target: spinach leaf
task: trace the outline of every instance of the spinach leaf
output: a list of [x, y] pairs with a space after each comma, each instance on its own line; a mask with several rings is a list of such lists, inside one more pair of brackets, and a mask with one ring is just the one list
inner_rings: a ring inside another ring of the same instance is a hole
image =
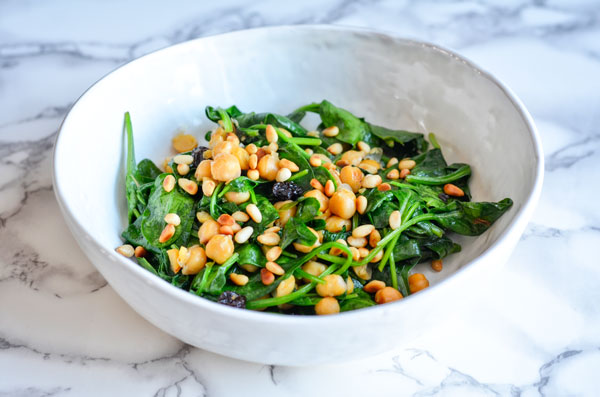
[[302, 200], [298, 205], [297, 211], [295, 216], [289, 219], [284, 228], [280, 245], [283, 250], [293, 242], [296, 241], [304, 245], [311, 246], [316, 242], [316, 236], [311, 232], [306, 223], [313, 221], [319, 213], [320, 202], [314, 198], [310, 197]]
[[[268, 198], [260, 194], [256, 194], [256, 204], [260, 211], [262, 215], [262, 219], [260, 223], [257, 223], [251, 220], [246, 223], [246, 226], [252, 226], [254, 230], [252, 237], [254, 238], [263, 232], [267, 227], [270, 224], [274, 221], [279, 218], [279, 214], [277, 210], [271, 203]], [[245, 211], [246, 206], [251, 203], [249, 201], [245, 203], [239, 205], [240, 208]]]
[[411, 171], [411, 173], [405, 178], [406, 182], [417, 184], [434, 185], [442, 185], [448, 183], [457, 181], [470, 176], [471, 170], [469, 165], [459, 163], [448, 166], [444, 158], [440, 149], [433, 149], [414, 158], [414, 160], [417, 164]]
[[258, 245], [250, 243], [246, 243], [236, 248], [239, 255], [238, 261], [241, 265], [248, 264], [253, 265], [259, 267], [264, 267], [266, 263], [266, 259], [264, 255]]
[[348, 111], [344, 109], [335, 106], [327, 100], [323, 100], [320, 105], [319, 110], [319, 114], [323, 124], [327, 127], [337, 126], [339, 129], [339, 134], [335, 137], [340, 141], [355, 145], [358, 141], [368, 139], [367, 137], [371, 135], [368, 125]]
[[135, 178], [135, 171], [136, 167], [134, 143], [132, 126], [129, 112], [126, 112], [124, 118], [124, 124], [123, 129], [127, 139], [127, 147], [126, 170], [125, 184], [128, 210], [128, 223], [130, 224], [140, 215], [137, 209], [137, 193], [138, 183]]
[[340, 239], [346, 240], [351, 234], [350, 232], [346, 231], [346, 227], [344, 226], [340, 232], [334, 233], [330, 232], [326, 230], [323, 231], [323, 243], [334, 241], [336, 241]]
[[368, 123], [365, 123], [373, 135], [387, 142], [393, 141], [393, 154], [400, 158], [414, 155], [427, 149], [428, 145], [427, 141], [424, 138], [423, 134], [401, 130], [394, 130]]
[[450, 212], [439, 213], [435, 212], [433, 220], [443, 227], [462, 235], [474, 236], [479, 235], [486, 231], [494, 222], [512, 206], [513, 202], [510, 198], [506, 198], [497, 203], [489, 202], [465, 202], [455, 201], [449, 204], [446, 209]]
[[361, 289], [356, 289], [355, 292], [357, 296], [353, 298], [344, 299], [340, 304], [340, 311], [343, 312], [372, 306], [376, 305], [376, 304], [369, 294]]
[[138, 163], [134, 173], [135, 178], [139, 184], [145, 184], [153, 182], [162, 172], [150, 159], [144, 159]]
[[218, 267], [218, 269], [214, 277], [211, 281], [206, 290], [206, 293], [214, 295], [220, 295], [223, 291], [226, 285], [227, 278], [226, 275], [229, 270], [237, 261], [239, 257], [239, 253], [234, 253], [228, 260]]

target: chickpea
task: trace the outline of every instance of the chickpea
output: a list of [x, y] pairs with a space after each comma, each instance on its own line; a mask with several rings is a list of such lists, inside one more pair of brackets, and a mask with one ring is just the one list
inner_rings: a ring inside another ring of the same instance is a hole
[[268, 154], [261, 157], [259, 161], [257, 167], [261, 178], [271, 181], [275, 180], [277, 175], [278, 169], [278, 161], [272, 154]]
[[345, 281], [341, 275], [331, 274], [324, 277], [325, 284], [317, 284], [316, 291], [320, 296], [325, 297], [329, 297], [342, 295], [346, 292], [347, 286]]
[[342, 218], [337, 216], [332, 216], [326, 219], [326, 227], [325, 225], [326, 230], [332, 233], [336, 233], [342, 231], [343, 227], [346, 227], [346, 231], [350, 231], [352, 223], [351, 220]]
[[201, 161], [197, 168], [195, 172], [195, 176], [196, 180], [200, 181], [205, 177], [207, 177], [212, 178], [211, 167], [212, 160], [204, 160], [202, 161]]
[[[327, 268], [328, 267], [324, 264], [316, 261], [309, 261], [302, 266], [302, 270], [316, 277], [320, 276]], [[307, 279], [305, 279], [306, 282], [310, 281]]]
[[443, 267], [443, 263], [441, 259], [435, 259], [437, 260], [432, 260], [431, 265], [432, 270], [438, 272], [442, 271]]
[[315, 313], [318, 315], [327, 315], [339, 313], [340, 309], [339, 303], [335, 298], [331, 297], [325, 297], [318, 302], [315, 306]]
[[304, 197], [312, 197], [318, 200], [320, 204], [320, 212], [324, 212], [329, 208], [329, 204], [330, 200], [324, 193], [318, 190], [314, 189], [314, 190], [309, 191], [304, 194]]
[[187, 275], [192, 275], [196, 274], [202, 270], [206, 264], [207, 260], [206, 254], [204, 248], [197, 245], [193, 245], [189, 250], [190, 255], [188, 259], [182, 269], [182, 274]]
[[394, 288], [390, 287], [385, 287], [377, 291], [375, 295], [375, 301], [379, 304], [383, 304], [399, 300], [403, 298], [402, 294]]
[[322, 237], [322, 236], [318, 234], [315, 230], [309, 227], [308, 229], [318, 238], [312, 246], [308, 246], [295, 242], [293, 244], [295, 249], [300, 252], [305, 253], [307, 253], [311, 251], [315, 248], [321, 245]]
[[424, 275], [420, 273], [416, 273], [408, 277], [409, 285], [409, 289], [411, 293], [414, 293], [424, 289], [428, 287], [429, 286], [429, 282], [425, 276], [426, 275]]
[[241, 171], [240, 164], [235, 156], [225, 153], [221, 153], [213, 158], [214, 160], [211, 165], [211, 171], [213, 179], [219, 181], [223, 181], [227, 182], [241, 176]]
[[238, 146], [232, 149], [231, 154], [232, 154], [237, 158], [240, 165], [241, 170], [248, 170], [249, 168], [249, 158], [250, 156], [246, 150]]
[[177, 135], [172, 139], [172, 143], [173, 147], [177, 152], [181, 153], [185, 152], [190, 151], [196, 147], [198, 143], [195, 137], [191, 135], [182, 133]]
[[219, 127], [211, 134], [211, 138], [209, 142], [209, 148], [213, 148], [219, 143], [224, 141], [225, 139], [224, 133], [223, 129]]
[[225, 194], [225, 198], [230, 202], [234, 203], [238, 205], [243, 203], [249, 200], [250, 198], [250, 192], [228, 192]]
[[340, 160], [346, 165], [350, 165], [357, 166], [361, 161], [364, 155], [364, 153], [357, 151], [351, 150], [346, 152], [342, 155], [342, 156]]
[[206, 244], [213, 236], [217, 235], [220, 227], [219, 223], [212, 219], [207, 219], [198, 230], [198, 239], [201, 244]]
[[297, 208], [296, 206], [286, 209], [281, 209], [283, 206], [293, 202], [290, 200], [285, 200], [287, 201], [283, 201], [275, 203], [274, 206], [278, 211], [279, 217], [278, 223], [280, 227], [283, 227], [288, 221], [291, 218], [296, 215]]
[[234, 147], [233, 143], [229, 141], [221, 141], [223, 142], [219, 142], [212, 148], [212, 152], [213, 156], [217, 156], [217, 155], [222, 153], [231, 154]]
[[286, 279], [281, 281], [277, 287], [274, 295], [275, 297], [279, 297], [288, 295], [293, 292], [296, 284], [295, 283], [295, 277], [292, 275], [287, 278]]
[[233, 255], [234, 249], [234, 244], [231, 236], [227, 236], [218, 234], [211, 238], [206, 247], [206, 255], [217, 263], [222, 264]]
[[355, 214], [356, 210], [356, 197], [353, 193], [345, 189], [341, 189], [334, 193], [330, 200], [329, 207], [332, 213], [344, 219], [349, 219]]
[[359, 167], [371, 174], [376, 174], [378, 169], [380, 168], [380, 164], [376, 161], [371, 159], [367, 159], [362, 161], [359, 165]]
[[351, 188], [354, 193], [358, 192], [358, 189], [360, 189], [363, 176], [363, 172], [357, 167], [353, 166], [346, 166], [342, 168], [340, 174], [340, 178], [342, 182], [348, 184]]

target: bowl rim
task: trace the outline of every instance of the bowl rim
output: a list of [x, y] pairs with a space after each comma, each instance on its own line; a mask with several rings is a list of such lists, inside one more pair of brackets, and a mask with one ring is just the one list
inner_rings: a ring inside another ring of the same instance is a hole
[[347, 321], [353, 321], [365, 316], [370, 316], [372, 311], [385, 310], [407, 304], [406, 301], [419, 300], [436, 293], [461, 279], [480, 262], [496, 253], [519, 227], [523, 230], [531, 217], [541, 194], [544, 172], [544, 158], [540, 136], [532, 117], [522, 102], [513, 91], [500, 80], [468, 58], [445, 46], [414, 38], [407, 38], [389, 31], [350, 26], [319, 24], [307, 24], [305, 25], [282, 25], [252, 28], [205, 36], [168, 46], [151, 52], [120, 65], [97, 80], [79, 96], [65, 116], [60, 126], [54, 143], [52, 167], [52, 179], [55, 195], [63, 215], [69, 218], [96, 248], [102, 251], [106, 249], [91, 236], [70, 209], [67, 198], [61, 188], [61, 179], [57, 171], [57, 159], [60, 154], [65, 124], [77, 107], [81, 100], [101, 82], [114, 73], [139, 61], [148, 59], [185, 46], [193, 47], [199, 42], [227, 36], [244, 36], [248, 34], [259, 34], [269, 31], [276, 32], [297, 30], [318, 32], [329, 31], [372, 35], [409, 45], [426, 47], [450, 57], [466, 65], [498, 87], [510, 101], [527, 127], [534, 151], [534, 156], [537, 164], [533, 182], [526, 199], [517, 211], [513, 219], [499, 235], [496, 240], [479, 255], [464, 264], [452, 274], [421, 292], [384, 306], [380, 305], [339, 313], [335, 316], [299, 315], [286, 315], [250, 310], [241, 310], [214, 302], [174, 286], [111, 249], [107, 251], [114, 259], [154, 288], [160, 289], [162, 293], [171, 295], [172, 298], [185, 301], [199, 309], [212, 311], [222, 316], [251, 321], [268, 321], [279, 325], [320, 324]]

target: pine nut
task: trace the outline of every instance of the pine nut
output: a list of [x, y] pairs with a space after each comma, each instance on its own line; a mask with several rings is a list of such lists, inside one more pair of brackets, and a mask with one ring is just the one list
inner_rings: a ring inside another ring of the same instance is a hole
[[195, 195], [198, 191], [198, 186], [195, 182], [185, 178], [179, 178], [178, 181], [178, 185], [185, 191], [189, 194], [191, 195]]
[[171, 192], [175, 186], [176, 180], [174, 176], [172, 175], [168, 175], [164, 178], [163, 183], [163, 189], [167, 192]]
[[365, 247], [367, 244], [367, 239], [363, 237], [359, 237], [349, 236], [347, 239], [348, 244], [353, 247], [360, 248]]
[[191, 254], [188, 249], [184, 246], [181, 246], [179, 250], [177, 257], [177, 263], [178, 263], [180, 267], [184, 267], [191, 255]]
[[334, 137], [338, 135], [339, 133], [339, 128], [336, 126], [332, 126], [327, 128], [322, 131], [324, 136], [330, 137]]
[[167, 252], [168, 257], [171, 269], [174, 273], [178, 273], [180, 271], [181, 267], [177, 261], [178, 251], [177, 249], [168, 249]]
[[241, 230], [242, 227], [236, 222], [234, 224], [230, 226], [234, 234]]
[[179, 226], [181, 221], [179, 216], [175, 213], [170, 213], [166, 215], [165, 214], [164, 220], [167, 224], [171, 224], [175, 226]]
[[213, 219], [209, 219], [202, 224], [198, 231], [198, 237], [200, 244], [206, 244], [213, 237], [218, 234], [220, 225], [215, 221]]
[[396, 157], [392, 157], [387, 163], [386, 168], [389, 168], [398, 163], [398, 159]]
[[401, 214], [397, 209], [390, 214], [389, 221], [390, 227], [394, 230], [400, 227], [401, 223]]
[[251, 169], [252, 170], [257, 168], [258, 162], [258, 158], [256, 154], [251, 154], [249, 157], [248, 163], [249, 169]]
[[247, 213], [250, 217], [256, 223], [260, 223], [262, 220], [262, 215], [259, 209], [255, 204], [252, 203], [247, 205], [246, 210]]
[[177, 172], [181, 175], [186, 175], [190, 172], [190, 168], [189, 165], [185, 164], [180, 164], [178, 165], [177, 166]]
[[435, 259], [437, 260], [432, 260], [431, 265], [432, 270], [438, 272], [442, 271], [443, 267], [443, 263], [441, 259]]
[[401, 170], [399, 175], [400, 179], [405, 179], [407, 175], [409, 175], [411, 173], [410, 170], [405, 168]]
[[268, 261], [265, 266], [267, 270], [268, 270], [274, 274], [277, 275], [281, 275], [285, 274], [285, 270], [279, 265], [275, 262], [271, 261]]
[[241, 211], [237, 211], [232, 214], [233, 219], [238, 222], [246, 222], [250, 219], [248, 215], [245, 213]]
[[238, 205], [243, 203], [249, 200], [251, 196], [249, 192], [238, 192], [230, 191], [225, 194], [225, 197], [227, 201], [232, 202]]
[[391, 185], [387, 183], [383, 183], [378, 186], [378, 190], [383, 192], [391, 190]]
[[[343, 253], [346, 254], [344, 253], [346, 252], [341, 249], [336, 247], [332, 247], [329, 252], [329, 255], [338, 256]], [[347, 247], [348, 245], [346, 241], [342, 239], [339, 239], [335, 242], [342, 244]]]
[[321, 166], [322, 162], [321, 157], [316, 154], [314, 154], [310, 157], [309, 161], [310, 165], [314, 167], [318, 167]]
[[280, 242], [280, 237], [278, 234], [274, 233], [266, 233], [262, 234], [257, 237], [257, 241], [262, 244], [268, 246], [274, 246], [279, 244]]
[[127, 244], [117, 247], [116, 250], [116, 252], [128, 258], [133, 256], [135, 252], [133, 247], [131, 245]]
[[258, 180], [260, 176], [259, 171], [255, 169], [254, 169], [247, 171], [247, 177], [252, 180]]
[[266, 138], [269, 143], [273, 143], [278, 141], [278, 136], [276, 131], [274, 127], [270, 124], [269, 123], [266, 127], [266, 132], [265, 130], [266, 136]]
[[358, 167], [370, 174], [376, 174], [377, 172], [380, 167], [379, 163], [374, 160], [367, 159], [359, 163]]
[[266, 155], [268, 154], [266, 150], [262, 148], [258, 148], [257, 152], [256, 153], [258, 160], [259, 161]]
[[249, 226], [242, 228], [240, 231], [235, 234], [235, 239], [236, 243], [241, 244], [246, 243], [253, 233], [253, 227]]
[[356, 206], [357, 210], [361, 215], [365, 213], [368, 203], [368, 201], [366, 197], [364, 196], [358, 196], [356, 200]]
[[443, 186], [444, 193], [445, 193], [450, 196], [457, 197], [462, 197], [465, 195], [463, 190], [457, 186], [452, 184], [447, 184]]
[[361, 259], [367, 257], [370, 252], [368, 248], [362, 247], [358, 249], [360, 256]]
[[256, 145], [252, 143], [251, 143], [245, 148], [249, 155], [251, 155], [257, 153], [258, 149]]
[[320, 138], [318, 137], [320, 136], [318, 131], [309, 131], [308, 133], [307, 131], [307, 136], [312, 137]]
[[374, 248], [376, 247], [378, 243], [381, 239], [381, 236], [378, 230], [376, 229], [374, 229], [371, 233], [369, 237], [369, 245]]
[[282, 229], [278, 226], [274, 226], [265, 230], [263, 233], [277, 233]]
[[243, 286], [247, 284], [249, 280], [249, 279], [246, 275], [234, 273], [231, 273], [229, 276], [230, 280], [235, 284], [239, 286]]
[[343, 145], [342, 147], [341, 143], [334, 143], [327, 148], [327, 151], [331, 153], [331, 154], [335, 156], [340, 154], [343, 150]]
[[275, 279], [274, 275], [268, 270], [264, 268], [260, 271], [261, 280], [264, 285], [269, 285], [273, 283]]
[[204, 195], [208, 197], [212, 196], [213, 193], [216, 187], [216, 184], [214, 180], [206, 178], [205, 177], [202, 183], [202, 190]]
[[203, 223], [210, 219], [211, 221], [212, 219], [212, 218], [208, 212], [204, 211], [200, 211], [196, 213], [196, 217], [199, 222], [202, 223]]
[[361, 186], [365, 188], [374, 188], [378, 186], [378, 185], [382, 183], [382, 178], [378, 175], [374, 174], [376, 175], [368, 175], [364, 177], [362, 181]]
[[369, 224], [365, 224], [360, 226], [353, 230], [352, 235], [353, 237], [358, 238], [363, 238], [369, 235], [375, 228], [374, 226]]
[[291, 176], [291, 171], [287, 168], [280, 168], [277, 173], [276, 177], [276, 181], [279, 182], [283, 182], [288, 180]]
[[380, 250], [370, 262], [370, 263], [374, 263], [379, 262], [382, 258], [384, 254], [384, 251], [382, 250]]
[[279, 258], [282, 253], [282, 248], [278, 246], [274, 246], [268, 250], [265, 256], [266, 256], [267, 261], [274, 262]]
[[159, 238], [159, 243], [164, 243], [169, 240], [173, 237], [175, 233], [175, 229], [174, 225], [170, 224], [167, 224], [164, 229], [163, 229]]
[[371, 149], [369, 145], [365, 142], [363, 141], [359, 141], [357, 145], [358, 149], [361, 151], [365, 152], [369, 152]]
[[372, 275], [372, 269], [366, 264], [364, 265], [358, 266], [353, 267], [353, 270], [356, 275], [360, 278], [364, 280], [368, 280], [371, 279]]
[[382, 289], [386, 286], [384, 282], [379, 280], [373, 280], [366, 284], [363, 288], [364, 291], [368, 293], [374, 293]]
[[221, 214], [217, 220], [218, 223], [223, 226], [232, 226], [235, 222], [235, 220], [231, 215], [227, 214]]
[[416, 166], [416, 162], [414, 160], [408, 159], [404, 159], [399, 162], [398, 167], [400, 169], [412, 169]]
[[229, 236], [233, 236], [234, 234], [233, 228], [234, 227], [225, 225], [226, 226], [220, 226], [219, 230], [219, 234], [227, 235]]
[[317, 179], [313, 178], [312, 180], [311, 178], [310, 184], [313, 188], [322, 192], [323, 192], [324, 188], [323, 186]]
[[331, 197], [335, 191], [335, 187], [332, 180], [328, 180], [325, 185], [324, 189], [324, 193], [328, 196]]
[[240, 266], [240, 267], [248, 272], [252, 273], [256, 272], [259, 268], [257, 266], [249, 264], [243, 264], [238, 266]]
[[284, 280], [281, 281], [277, 287], [274, 296], [277, 297], [286, 296], [293, 292], [294, 289], [296, 285], [296, 281], [294, 276], [290, 275], [289, 277]]
[[400, 178], [400, 174], [399, 170], [396, 169], [392, 169], [386, 176], [387, 178], [392, 180], [396, 180]]
[[272, 154], [276, 153], [278, 149], [278, 144], [274, 142], [273, 142], [269, 144], [267, 148], [268, 148], [269, 153]]
[[232, 142], [234, 146], [239, 146], [240, 144], [240, 143], [239, 139], [235, 133], [231, 132], [226, 134], [226, 141]]
[[312, 156], [314, 153], [312, 149], [308, 148], [304, 149], [304, 150], [307, 154]]
[[134, 251], [134, 254], [136, 258], [144, 257], [147, 255], [147, 251], [144, 247], [140, 246], [137, 246]]
[[352, 294], [354, 290], [354, 283], [351, 277], [349, 275], [346, 279], [347, 290], [347, 294]]
[[189, 155], [180, 154], [173, 157], [173, 161], [174, 163], [179, 165], [180, 164], [188, 165], [193, 163], [193, 156]]
[[292, 172], [297, 172], [300, 170], [299, 169], [298, 165], [291, 161], [287, 159], [280, 159], [278, 165], [281, 168], [286, 168], [288, 169]]
[[402, 294], [396, 289], [392, 287], [384, 287], [376, 292], [375, 299], [376, 303], [381, 304], [389, 303], [403, 298]]

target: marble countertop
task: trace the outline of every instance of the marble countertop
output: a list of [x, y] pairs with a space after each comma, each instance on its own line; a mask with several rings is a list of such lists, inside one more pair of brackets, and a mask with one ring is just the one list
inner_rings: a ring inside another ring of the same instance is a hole
[[[421, 1], [307, 1], [301, 6], [286, 6], [277, 1], [222, 1], [210, 5], [194, 1], [170, 2], [168, 7], [155, 2], [75, 2], [60, 0], [49, 2], [0, 2], [0, 396], [85, 396], [108, 395], [205, 396], [259, 395], [263, 396], [348, 395], [555, 396], [600, 394], [600, 263], [593, 249], [600, 246], [600, 177], [600, 6], [597, 1], [532, 1], [510, 0], [445, 2]], [[516, 250], [498, 277], [439, 327], [395, 350], [369, 359], [336, 365], [305, 368], [266, 366], [233, 360], [187, 346], [144, 321], [116, 295], [81, 252], [65, 226], [53, 194], [51, 180], [52, 147], [60, 122], [77, 97], [98, 78], [127, 61], [161, 47], [202, 36], [265, 25], [326, 23], [368, 27], [435, 42], [454, 48], [503, 80], [524, 101], [538, 125], [546, 156], [546, 176], [539, 206]]]

